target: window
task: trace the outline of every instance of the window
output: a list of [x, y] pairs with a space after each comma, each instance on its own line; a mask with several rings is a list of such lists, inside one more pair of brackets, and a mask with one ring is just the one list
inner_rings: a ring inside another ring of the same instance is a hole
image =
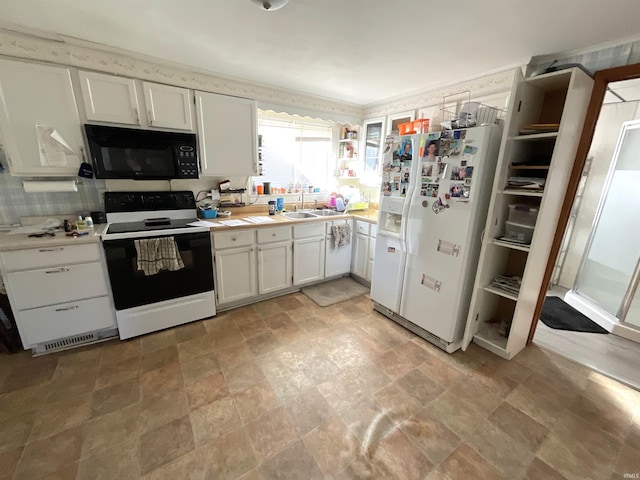
[[262, 143], [262, 153], [263, 175], [255, 178], [257, 182], [271, 181], [272, 187], [288, 187], [290, 183], [317, 187], [322, 191], [328, 190], [331, 186], [331, 177], [334, 168], [333, 139], [333, 128], [330, 123], [310, 120], [283, 114], [275, 114], [259, 111], [258, 116], [258, 133], [261, 137]]

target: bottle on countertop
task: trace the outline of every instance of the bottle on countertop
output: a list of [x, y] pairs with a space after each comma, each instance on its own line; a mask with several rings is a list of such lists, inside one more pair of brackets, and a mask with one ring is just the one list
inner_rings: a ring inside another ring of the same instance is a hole
[[87, 228], [92, 228], [94, 227], [94, 223], [92, 217], [90, 216], [86, 216], [85, 219], [85, 223]]

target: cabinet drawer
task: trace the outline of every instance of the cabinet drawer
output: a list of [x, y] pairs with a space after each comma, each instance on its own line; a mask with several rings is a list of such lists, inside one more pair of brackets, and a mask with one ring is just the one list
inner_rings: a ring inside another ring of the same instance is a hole
[[325, 236], [325, 223], [309, 223], [311, 224], [299, 225], [293, 225], [293, 236], [295, 239], [311, 237], [320, 236]]
[[346, 219], [348, 220], [338, 220], [330, 221], [326, 222], [326, 234], [331, 236], [332, 232], [332, 226], [337, 225], [341, 225], [345, 223], [349, 223], [352, 227], [352, 224], [350, 224], [351, 220]]
[[229, 248], [252, 245], [254, 242], [254, 230], [238, 230], [240, 231], [230, 232], [216, 233], [213, 235], [214, 243], [214, 247], [217, 249]]
[[43, 269], [15, 272], [7, 274], [6, 281], [11, 290], [14, 309], [21, 310], [71, 301], [78, 299], [83, 299], [107, 295], [108, 290], [102, 265], [98, 262], [92, 263], [51, 267]]
[[290, 240], [291, 238], [291, 227], [287, 226], [288, 227], [267, 228], [257, 229], [257, 240], [259, 244], [264, 243], [270, 242]]
[[355, 228], [354, 226], [355, 233], [361, 233], [359, 234], [369, 235], [370, 229], [370, 223], [359, 220], [355, 220]]
[[4, 252], [1, 254], [5, 266], [8, 271], [24, 270], [64, 264], [90, 262], [100, 260], [100, 244], [96, 243], [94, 244], [88, 244], [68, 246], [44, 247], [36, 249], [20, 250]]
[[25, 347], [48, 341], [107, 328], [115, 327], [114, 311], [108, 297], [102, 297], [40, 308], [19, 312], [19, 324], [23, 342]]

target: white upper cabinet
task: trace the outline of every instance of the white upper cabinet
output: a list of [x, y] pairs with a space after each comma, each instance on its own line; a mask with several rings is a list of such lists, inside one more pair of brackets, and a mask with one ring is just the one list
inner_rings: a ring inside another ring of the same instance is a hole
[[147, 113], [147, 118], [149, 126], [154, 127], [187, 130], [193, 130], [191, 103], [191, 97], [189, 89], [178, 87], [152, 83], [142, 82]]
[[11, 174], [18, 176], [73, 176], [77, 175], [84, 148], [84, 142], [69, 70], [64, 68], [1, 59], [0, 64], [0, 134], [9, 159]]
[[202, 175], [229, 176], [252, 176], [257, 175], [257, 138], [256, 115], [256, 102], [253, 100], [203, 92], [196, 92], [196, 106], [201, 167]]
[[139, 104], [135, 80], [111, 75], [79, 71], [79, 75], [82, 94], [87, 120], [95, 121], [134, 125], [141, 125]]
[[[98, 73], [82, 71], [78, 72], [87, 121], [104, 122], [126, 125], [140, 125], [145, 127], [184, 130], [193, 131], [193, 124], [191, 102], [192, 97], [189, 89], [167, 85], [138, 81], [133, 79]], [[140, 83], [144, 97], [144, 101], [138, 95]]]

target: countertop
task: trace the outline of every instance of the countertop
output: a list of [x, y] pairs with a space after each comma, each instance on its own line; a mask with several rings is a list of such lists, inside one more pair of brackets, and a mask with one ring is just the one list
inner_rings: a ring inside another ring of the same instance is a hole
[[12, 235], [5, 233], [0, 233], [0, 251], [5, 251], [26, 249], [45, 248], [93, 243], [100, 242], [101, 235], [107, 224], [100, 224], [92, 228], [87, 229], [88, 235], [75, 238], [66, 236], [64, 231], [56, 232], [55, 237], [48, 236], [40, 237], [30, 237], [26, 234], [16, 234]]
[[[212, 232], [225, 231], [235, 229], [258, 228], [266, 228], [278, 225], [307, 223], [346, 219], [352, 218], [370, 223], [377, 224], [378, 210], [374, 208], [361, 211], [356, 211], [340, 215], [302, 219], [290, 219], [280, 214], [269, 216], [265, 206], [258, 207], [246, 207], [234, 209], [231, 217], [210, 219], [208, 220], [218, 223], [221, 219], [242, 220], [252, 216], [268, 216], [275, 221], [266, 223], [250, 223], [240, 226], [233, 226], [211, 227]], [[100, 224], [88, 229], [89, 235], [75, 238], [66, 236], [64, 231], [57, 232], [55, 237], [46, 236], [38, 238], [34, 237], [29, 237], [25, 234], [18, 234], [10, 235], [6, 233], [0, 233], [0, 251], [5, 251], [27, 249], [46, 248], [94, 243], [100, 242], [101, 235], [107, 224]]]
[[337, 220], [342, 220], [352, 218], [370, 223], [377, 224], [378, 210], [371, 208], [367, 210], [356, 211], [339, 215], [325, 216], [321, 216], [313, 218], [295, 219], [288, 218], [282, 214], [269, 215], [264, 206], [259, 207], [246, 207], [233, 209], [231, 217], [219, 217], [211, 219], [204, 219], [207, 221], [218, 223], [222, 220], [245, 220], [249, 217], [262, 217], [266, 216], [273, 220], [265, 223], [248, 223], [245, 225], [212, 227], [211, 231], [215, 232], [224, 231], [232, 229], [265, 228], [290, 224], [295, 224], [319, 222], [323, 222]]

